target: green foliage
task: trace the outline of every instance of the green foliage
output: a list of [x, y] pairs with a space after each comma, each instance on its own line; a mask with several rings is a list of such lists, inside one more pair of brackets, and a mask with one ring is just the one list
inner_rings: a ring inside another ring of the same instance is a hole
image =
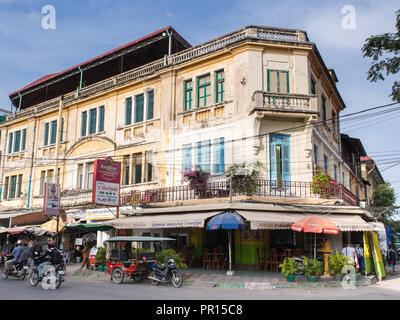
[[342, 270], [343, 267], [348, 264], [346, 259], [344, 255], [340, 252], [337, 250], [336, 250], [330, 255], [329, 260], [329, 270], [331, 274], [341, 274]]
[[107, 244], [105, 247], [101, 247], [97, 252], [96, 259], [96, 264], [101, 265], [106, 265], [106, 256]]
[[188, 267], [184, 262], [182, 258], [172, 249], [166, 249], [168, 250], [161, 251], [157, 253], [156, 258], [160, 263], [162, 263], [166, 260], [171, 257], [175, 260], [175, 264], [177, 268], [181, 269], [185, 268], [189, 268]]
[[306, 276], [319, 275], [322, 273], [323, 269], [323, 263], [317, 259], [310, 259], [304, 256], [303, 257], [302, 256], [303, 260], [305, 274]]
[[287, 277], [285, 276], [293, 275], [298, 268], [298, 266], [294, 258], [285, 258], [282, 264], [278, 265], [281, 270], [281, 272], [282, 276]]
[[256, 193], [258, 186], [256, 182], [257, 177], [260, 175], [263, 165], [259, 160], [254, 163], [250, 164], [244, 162], [240, 164], [235, 164], [228, 167], [226, 171], [227, 183], [228, 189], [230, 186], [230, 179], [232, 176], [232, 189], [233, 193], [244, 194], [250, 196]]
[[[396, 18], [396, 25], [397, 32], [393, 33], [387, 33], [379, 35], [374, 35], [366, 39], [362, 51], [365, 57], [373, 58], [373, 62], [368, 72], [368, 81], [375, 82], [379, 80], [384, 80], [384, 71], [387, 75], [385, 76], [394, 75], [400, 71], [400, 55], [399, 57], [400, 49], [400, 10], [395, 12]], [[395, 81], [392, 88], [391, 96], [394, 101], [400, 102], [400, 81]], [[394, 55], [390, 58], [390, 54]]]
[[394, 190], [390, 183], [386, 182], [386, 183], [380, 185], [376, 187], [373, 194], [372, 201], [372, 206], [374, 207], [375, 215], [382, 219], [384, 223], [390, 224], [390, 217], [397, 213], [397, 210], [390, 208], [395, 205], [396, 199], [395, 191]]
[[137, 253], [141, 254], [142, 253], [149, 253], [154, 252], [150, 249], [136, 248], [132, 248], [133, 258], [134, 259], [138, 258], [137, 257]]
[[335, 190], [336, 183], [334, 179], [329, 176], [325, 171], [325, 170], [318, 166], [317, 166], [315, 170], [314, 171], [313, 180], [311, 184], [311, 189], [313, 194], [319, 194], [323, 197], [327, 198], [333, 195]]

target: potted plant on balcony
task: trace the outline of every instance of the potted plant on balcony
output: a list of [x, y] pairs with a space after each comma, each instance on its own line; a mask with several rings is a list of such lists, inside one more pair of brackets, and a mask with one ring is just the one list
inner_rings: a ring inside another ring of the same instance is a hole
[[342, 278], [342, 268], [348, 264], [346, 258], [342, 253], [337, 250], [335, 250], [331, 255], [329, 258], [329, 268], [331, 275], [333, 275], [335, 280], [340, 281]]
[[280, 264], [279, 267], [281, 270], [281, 275], [285, 277], [288, 282], [293, 282], [295, 279], [295, 273], [298, 269], [298, 266], [294, 258], [285, 258], [283, 262], [283, 263]]
[[317, 259], [310, 259], [304, 256], [303, 257], [304, 271], [307, 278], [309, 282], [315, 282], [318, 278], [318, 276], [322, 273], [323, 269], [323, 265], [322, 262]]
[[211, 175], [207, 172], [200, 169], [202, 168], [198, 168], [197, 170], [189, 171], [184, 174], [184, 180], [189, 182], [189, 184], [190, 188], [194, 190], [196, 195], [202, 198], [206, 197], [207, 191], [207, 183], [208, 177]]
[[335, 194], [336, 181], [327, 174], [325, 170], [318, 166], [317, 166], [315, 170], [314, 171], [313, 180], [311, 184], [311, 190], [313, 194], [319, 195], [323, 198], [328, 198]]
[[257, 161], [253, 163], [248, 163], [244, 162], [240, 164], [235, 164], [228, 167], [226, 171], [227, 183], [228, 188], [230, 188], [230, 180], [232, 179], [232, 193], [244, 194], [248, 196], [252, 196], [257, 191], [258, 187], [256, 181], [261, 172], [263, 165], [260, 161]]

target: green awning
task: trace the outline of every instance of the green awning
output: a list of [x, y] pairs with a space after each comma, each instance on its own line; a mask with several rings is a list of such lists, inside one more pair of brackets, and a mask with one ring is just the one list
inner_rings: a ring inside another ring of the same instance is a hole
[[107, 240], [109, 242], [117, 242], [121, 241], [132, 242], [150, 242], [155, 241], [153, 242], [162, 241], [176, 241], [176, 239], [170, 238], [157, 237], [137, 236], [120, 236], [116, 237], [113, 237]]
[[63, 227], [67, 230], [83, 232], [105, 231], [112, 229], [113, 227], [109, 225], [103, 224], [98, 224], [94, 223], [92, 224], [87, 224], [67, 225]]

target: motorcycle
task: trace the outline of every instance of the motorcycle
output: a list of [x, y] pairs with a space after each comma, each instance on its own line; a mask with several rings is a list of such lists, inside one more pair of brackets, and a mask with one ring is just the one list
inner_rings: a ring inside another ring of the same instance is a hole
[[152, 266], [152, 272], [148, 277], [153, 285], [157, 286], [161, 283], [168, 284], [172, 283], [173, 286], [178, 288], [182, 286], [183, 280], [181, 274], [176, 270], [175, 261], [172, 257], [165, 260], [163, 264], [153, 263]]
[[47, 286], [51, 287], [52, 282], [55, 284], [53, 289], [57, 289], [60, 287], [61, 283], [65, 281], [64, 277], [66, 269], [64, 264], [58, 264], [50, 265], [54, 267], [54, 274], [55, 280], [52, 280], [52, 268], [44, 268], [43, 271], [44, 271], [41, 277], [39, 277], [39, 266], [45, 259], [41, 258], [39, 252], [33, 252], [33, 268], [29, 278], [30, 285], [34, 287], [37, 286], [39, 282], [46, 281]]
[[[26, 260], [22, 262], [15, 265], [17, 272], [15, 273], [12, 272], [12, 268], [7, 268], [3, 265], [1, 273], [1, 275], [3, 279], [7, 279], [9, 276], [18, 278], [19, 280], [23, 281], [25, 278], [27, 274], [29, 267]], [[4, 262], [11, 260], [14, 257], [11, 255], [5, 257]]]
[[298, 267], [298, 268], [294, 273], [297, 275], [303, 275], [305, 272], [304, 260], [303, 258], [294, 256], [295, 257], [293, 257]]

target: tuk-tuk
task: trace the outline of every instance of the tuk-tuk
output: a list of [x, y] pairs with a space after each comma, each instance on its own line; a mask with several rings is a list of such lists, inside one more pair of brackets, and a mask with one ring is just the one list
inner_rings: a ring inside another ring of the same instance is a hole
[[136, 282], [140, 282], [148, 275], [151, 270], [151, 265], [156, 262], [155, 252], [145, 253], [139, 253], [139, 249], [137, 247], [136, 258], [130, 257], [129, 254], [132, 254], [131, 242], [149, 242], [172, 241], [176, 241], [176, 239], [171, 238], [136, 236], [120, 236], [118, 237], [113, 237], [107, 240], [107, 242], [115, 247], [115, 246], [125, 242], [126, 244], [124, 249], [119, 248], [117, 249], [113, 248], [111, 251], [111, 256], [107, 262], [105, 272], [111, 275], [111, 279], [114, 283], [119, 284], [123, 282], [125, 276], [129, 277]]

